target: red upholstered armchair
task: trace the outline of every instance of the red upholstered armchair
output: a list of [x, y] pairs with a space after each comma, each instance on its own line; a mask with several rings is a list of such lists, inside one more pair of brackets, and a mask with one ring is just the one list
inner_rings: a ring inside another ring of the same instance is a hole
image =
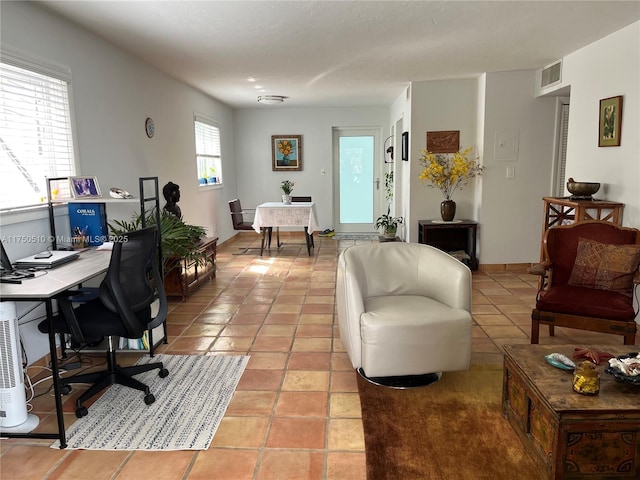
[[554, 327], [558, 326], [619, 335], [624, 335], [624, 345], [634, 345], [637, 326], [635, 319], [637, 313], [634, 309], [634, 286], [640, 282], [638, 267], [640, 260], [640, 230], [620, 227], [611, 223], [595, 221], [587, 221], [570, 225], [553, 227], [547, 230], [544, 237], [544, 261], [529, 269], [530, 273], [541, 275], [542, 279], [532, 316], [531, 343], [538, 344], [540, 323], [548, 325], [550, 335], [554, 336]]

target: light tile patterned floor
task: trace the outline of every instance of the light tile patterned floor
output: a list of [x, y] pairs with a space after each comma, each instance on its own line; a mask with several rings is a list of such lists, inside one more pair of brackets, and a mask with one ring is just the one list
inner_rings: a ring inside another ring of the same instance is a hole
[[[255, 238], [243, 236], [238, 242], [219, 248], [217, 278], [204, 286], [185, 303], [172, 301], [168, 321], [169, 344], [160, 346], [159, 351], [171, 354], [249, 354], [251, 359], [211, 446], [208, 451], [142, 452], [69, 451], [47, 448], [51, 441], [15, 439], [0, 441], [0, 475], [3, 480], [78, 479], [138, 479], [144, 477], [172, 480], [241, 480], [245, 479], [354, 480], [366, 478], [363, 435], [355, 375], [339, 339], [334, 302], [336, 261], [338, 252], [358, 241], [317, 238], [315, 256], [309, 257], [297, 237], [286, 238], [287, 246], [273, 256], [237, 255], [239, 245], [256, 246]], [[535, 299], [536, 279], [523, 270], [474, 272], [473, 313], [473, 363], [502, 363], [501, 345], [529, 342], [530, 312]], [[556, 338], [549, 339], [545, 328], [541, 333], [541, 343], [621, 344], [620, 337], [557, 329]], [[51, 431], [55, 425], [52, 397], [45, 395], [33, 401], [34, 411], [42, 420], [39, 428]], [[74, 420], [73, 393], [65, 402], [66, 421], [71, 424]], [[127, 355], [129, 363], [135, 361], [135, 355]]]

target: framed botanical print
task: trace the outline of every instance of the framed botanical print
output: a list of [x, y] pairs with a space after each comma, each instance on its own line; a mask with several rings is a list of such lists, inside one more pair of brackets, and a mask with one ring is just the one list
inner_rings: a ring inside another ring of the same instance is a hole
[[599, 138], [598, 147], [620, 146], [621, 142], [622, 103], [622, 96], [616, 96], [600, 100], [599, 115]]
[[272, 171], [302, 171], [302, 135], [272, 135]]

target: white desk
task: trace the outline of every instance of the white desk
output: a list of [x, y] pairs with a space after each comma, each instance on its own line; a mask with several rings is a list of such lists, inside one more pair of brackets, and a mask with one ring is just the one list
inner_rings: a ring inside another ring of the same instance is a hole
[[111, 255], [111, 251], [99, 251], [92, 249], [80, 253], [79, 258], [67, 264], [49, 270], [45, 270], [46, 274], [35, 278], [24, 279], [21, 284], [0, 284], [0, 301], [43, 301], [45, 305], [47, 318], [49, 322], [49, 343], [56, 412], [58, 427], [58, 433], [2, 433], [3, 437], [24, 437], [59, 439], [61, 448], [67, 447], [61, 396], [58, 380], [57, 348], [55, 342], [55, 334], [52, 321], [53, 317], [52, 300], [54, 296], [103, 273], [107, 271]]
[[[319, 230], [315, 206], [315, 202], [297, 202], [287, 205], [280, 202], [266, 202], [256, 207], [253, 226], [256, 232], [263, 234], [263, 238], [261, 252], [261, 256], [264, 248], [264, 239], [266, 228], [271, 227], [303, 227], [305, 231], [306, 242], [308, 253], [311, 256], [311, 249], [314, 245], [313, 238], [313, 232]], [[280, 246], [279, 237], [278, 239], [278, 246]]]

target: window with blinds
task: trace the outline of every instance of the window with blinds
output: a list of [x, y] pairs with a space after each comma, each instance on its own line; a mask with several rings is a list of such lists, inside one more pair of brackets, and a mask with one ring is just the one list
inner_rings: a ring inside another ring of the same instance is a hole
[[5, 210], [35, 206], [47, 201], [47, 195], [45, 177], [62, 176], [72, 176], [76, 173], [69, 103], [68, 78], [59, 78], [40, 72], [25, 68], [7, 60], [11, 56], [4, 56], [0, 64], [0, 210]]
[[197, 116], [195, 120], [195, 134], [196, 156], [197, 168], [199, 185], [202, 186], [222, 184], [221, 154], [220, 137], [220, 131], [218, 126], [213, 121]]

